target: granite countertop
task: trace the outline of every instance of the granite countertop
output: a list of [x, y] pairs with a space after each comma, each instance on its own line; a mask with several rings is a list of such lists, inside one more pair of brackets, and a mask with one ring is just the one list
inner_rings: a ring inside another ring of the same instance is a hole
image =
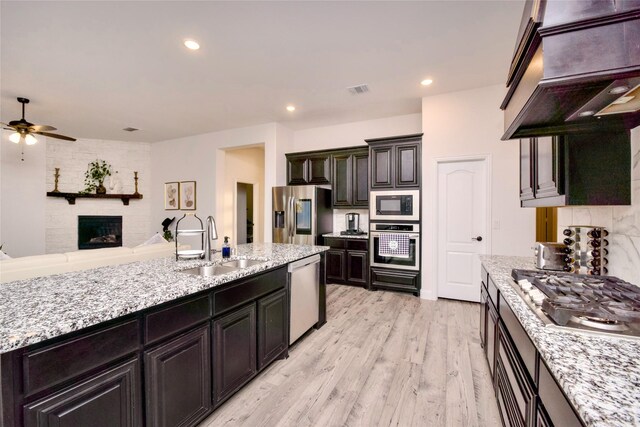
[[369, 237], [368, 233], [363, 234], [359, 235], [343, 235], [339, 233], [341, 232], [336, 232], [332, 233], [328, 233], [321, 235], [324, 237], [342, 238], [357, 239], [368, 239]]
[[507, 281], [511, 276], [511, 269], [535, 269], [532, 257], [480, 256], [482, 263], [499, 289], [501, 294], [511, 307], [541, 355], [583, 421], [588, 426], [625, 426], [638, 425], [640, 421], [640, 341], [631, 339], [589, 335], [582, 333], [545, 328], [542, 322], [529, 308]]
[[[265, 261], [260, 264], [222, 275], [207, 277], [192, 275], [179, 272], [184, 269], [205, 264], [203, 260], [185, 261], [176, 261], [174, 257], [156, 259], [11, 282], [0, 285], [0, 353], [4, 353], [49, 339], [204, 290], [328, 250], [327, 246], [315, 246], [266, 243], [239, 245], [234, 259], [244, 258]], [[215, 264], [222, 262], [219, 253], [214, 259]]]

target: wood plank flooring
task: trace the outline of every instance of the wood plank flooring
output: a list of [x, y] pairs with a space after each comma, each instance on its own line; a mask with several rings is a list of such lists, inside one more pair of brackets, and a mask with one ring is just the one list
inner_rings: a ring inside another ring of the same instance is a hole
[[348, 286], [327, 285], [327, 322], [321, 329], [312, 331], [293, 347], [287, 360], [277, 361], [201, 423], [201, 427], [226, 426], [472, 426], [500, 426], [500, 420], [487, 365], [478, 336], [479, 304], [446, 300], [426, 301], [410, 295], [382, 291], [372, 292]]

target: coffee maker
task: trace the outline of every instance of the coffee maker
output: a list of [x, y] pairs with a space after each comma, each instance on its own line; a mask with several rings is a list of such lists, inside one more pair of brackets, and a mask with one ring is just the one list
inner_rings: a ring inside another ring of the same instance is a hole
[[358, 235], [365, 233], [360, 229], [359, 224], [359, 220], [360, 214], [352, 212], [345, 215], [345, 221], [346, 231], [341, 232], [341, 234], [346, 235]]

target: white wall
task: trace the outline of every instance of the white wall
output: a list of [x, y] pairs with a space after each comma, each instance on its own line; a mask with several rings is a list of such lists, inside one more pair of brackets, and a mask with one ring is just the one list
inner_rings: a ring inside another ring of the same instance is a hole
[[47, 137], [38, 136], [38, 144], [24, 147], [24, 161], [20, 161], [22, 145], [11, 143], [8, 138], [12, 132], [3, 130], [0, 142], [0, 180], [1, 184], [0, 229], [0, 245], [3, 245], [3, 251], [13, 257], [41, 254], [45, 254], [45, 205], [47, 188], [45, 179], [46, 167]]
[[[69, 205], [65, 199], [46, 197], [45, 212], [45, 231], [46, 253], [60, 253], [78, 250], [77, 243], [78, 215], [106, 215], [123, 217], [123, 246], [133, 247], [147, 240], [154, 232], [163, 230], [160, 224], [151, 223], [150, 218], [152, 202], [151, 188], [152, 179], [150, 152], [150, 143], [135, 142], [80, 139], [75, 142], [48, 139], [46, 151], [46, 169], [43, 165], [46, 178], [46, 188], [50, 191], [54, 189], [54, 168], [60, 168], [59, 188], [60, 192], [77, 192], [85, 189], [84, 176], [89, 163], [97, 159], [103, 160], [110, 164], [113, 172], [117, 171], [123, 184], [122, 193], [129, 194], [135, 192], [134, 171], [138, 172], [138, 190], [144, 197], [140, 200], [130, 200], [129, 205], [125, 206], [120, 199], [76, 199], [76, 205]], [[109, 177], [104, 184], [108, 188]], [[113, 192], [107, 188], [108, 193]]]
[[[154, 185], [151, 191], [152, 197], [152, 224], [158, 224], [159, 230], [163, 218], [176, 216], [176, 222], [184, 212], [164, 210], [164, 182], [193, 180], [197, 182], [197, 215], [203, 219], [212, 214], [216, 221], [219, 236], [233, 235], [235, 230], [223, 228], [221, 224], [227, 224], [227, 216], [233, 217], [233, 212], [224, 208], [224, 195], [226, 154], [225, 149], [260, 145], [264, 146], [265, 156], [265, 165], [276, 165], [265, 169], [265, 212], [263, 212], [265, 223], [270, 223], [271, 213], [271, 187], [277, 185], [276, 177], [281, 173], [285, 166], [284, 154], [278, 159], [278, 145], [276, 139], [276, 129], [279, 125], [273, 123], [262, 125], [216, 132], [153, 143], [151, 147], [151, 162], [154, 173]], [[271, 229], [263, 231], [264, 241], [271, 241]], [[219, 248], [222, 243], [221, 237], [214, 245]]]
[[361, 146], [366, 145], [365, 139], [420, 133], [422, 129], [421, 114], [418, 113], [364, 121], [354, 122], [338, 125], [299, 130], [294, 132], [293, 145], [292, 152], [339, 148], [351, 146]]
[[483, 88], [422, 98], [422, 129], [424, 133], [422, 147], [423, 228], [422, 249], [422, 288], [421, 297], [431, 299], [437, 298], [436, 242], [437, 238], [435, 203], [437, 167], [436, 159], [478, 155], [490, 155], [491, 169], [489, 174], [491, 185], [490, 225], [499, 222], [499, 229], [490, 229], [488, 253], [496, 255], [512, 255], [531, 256], [535, 235], [535, 209], [520, 209], [519, 192], [519, 144], [515, 141], [499, 141], [503, 131], [503, 114], [499, 107], [505, 92], [502, 84]]
[[631, 133], [632, 191], [632, 206], [603, 206], [599, 207], [587, 206], [558, 208], [558, 235], [559, 241], [563, 240], [562, 231], [569, 225], [593, 225], [606, 227], [610, 234], [607, 238], [609, 242], [608, 273], [640, 286], [640, 127], [636, 127]]

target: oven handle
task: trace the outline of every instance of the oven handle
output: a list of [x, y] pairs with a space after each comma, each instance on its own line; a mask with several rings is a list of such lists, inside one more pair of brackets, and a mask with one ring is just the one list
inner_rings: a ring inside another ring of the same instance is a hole
[[421, 238], [419, 233], [410, 233], [399, 231], [386, 231], [384, 232], [370, 232], [370, 236], [373, 237], [378, 237], [382, 234], [408, 234], [409, 238], [413, 238], [417, 239]]

